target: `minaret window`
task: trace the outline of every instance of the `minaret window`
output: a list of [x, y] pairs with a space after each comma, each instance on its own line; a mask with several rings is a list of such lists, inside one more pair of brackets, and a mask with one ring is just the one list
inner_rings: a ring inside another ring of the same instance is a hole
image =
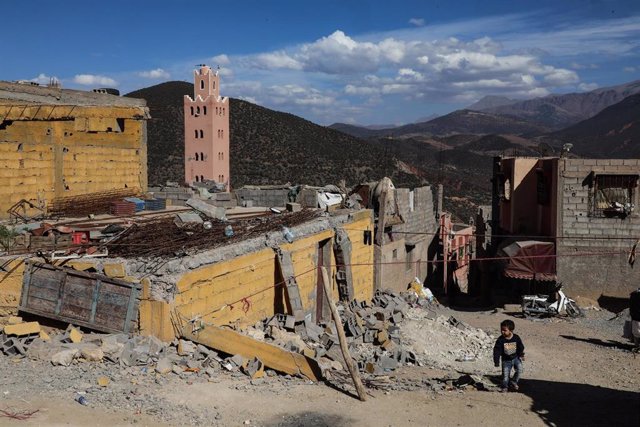
[[200, 113], [200, 108], [198, 105], [196, 108], [196, 115], [199, 115]]
[[205, 106], [203, 106], [203, 114], [206, 115], [207, 113], [207, 107]]
[[204, 159], [204, 155], [201, 151], [200, 156], [201, 161], [202, 161], [206, 160]]
[[201, 138], [205, 137], [203, 135], [203, 130], [199, 130], [199, 134], [200, 138]]
[[204, 182], [204, 176], [202, 175], [200, 175], [200, 181], [203, 182]]
[[199, 161], [199, 155], [196, 151], [195, 156], [195, 160], [198, 161]]
[[190, 108], [190, 112], [193, 117], [194, 114], [194, 108], [192, 105]]
[[198, 137], [198, 130], [196, 130], [194, 131], [195, 135], [196, 140]]
[[200, 83], [200, 88], [203, 89], [204, 89], [205, 86], [204, 81], [205, 80], [201, 80]]

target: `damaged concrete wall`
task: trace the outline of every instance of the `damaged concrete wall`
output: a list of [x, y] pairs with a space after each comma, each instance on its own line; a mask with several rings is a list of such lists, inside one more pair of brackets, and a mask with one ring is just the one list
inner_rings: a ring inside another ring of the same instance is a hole
[[405, 223], [392, 226], [393, 240], [387, 239], [385, 245], [375, 247], [376, 277], [376, 289], [390, 289], [396, 291], [404, 291], [412, 280], [417, 277], [424, 282], [428, 273], [428, 256], [429, 246], [436, 236], [437, 224], [434, 212], [433, 199], [431, 187], [427, 186], [412, 190], [401, 188], [395, 190], [398, 209]]
[[[68, 105], [50, 105], [50, 97], [2, 91], [8, 83], [0, 83], [0, 116], [3, 120], [0, 124], [0, 219], [8, 217], [7, 209], [20, 200], [25, 199], [37, 205], [49, 204], [54, 197], [70, 196], [122, 188], [139, 188], [146, 192], [147, 184], [147, 147], [146, 121], [149, 112], [142, 100], [126, 102], [115, 96], [99, 95], [105, 98], [100, 103], [95, 96], [88, 101], [83, 99], [83, 95], [67, 97]], [[51, 91], [45, 88], [29, 88], [33, 90]], [[62, 95], [67, 91], [57, 91]]]
[[[602, 296], [609, 297], [628, 298], [631, 291], [635, 290], [640, 282], [640, 271], [630, 267], [627, 261], [628, 253], [640, 233], [640, 207], [638, 203], [640, 189], [637, 185], [631, 189], [635, 210], [626, 218], [614, 217], [597, 217], [593, 215], [593, 207], [590, 201], [593, 199], [595, 176], [602, 175], [640, 175], [640, 159], [559, 159], [558, 226], [557, 235], [564, 237], [557, 240], [557, 266], [558, 280], [566, 284], [566, 292], [573, 296], [581, 296], [596, 299]], [[597, 256], [575, 256], [576, 253], [601, 253]]]

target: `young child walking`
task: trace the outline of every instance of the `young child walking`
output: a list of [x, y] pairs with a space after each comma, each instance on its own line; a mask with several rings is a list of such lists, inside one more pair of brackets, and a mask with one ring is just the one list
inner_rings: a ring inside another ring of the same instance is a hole
[[[502, 392], [507, 392], [510, 387], [514, 392], [519, 390], [518, 382], [523, 371], [524, 351], [524, 346], [519, 336], [513, 333], [516, 324], [511, 320], [505, 320], [500, 323], [501, 335], [496, 341], [493, 352], [494, 362], [495, 367], [499, 367], [500, 359], [502, 362], [502, 373], [503, 375], [501, 389]], [[510, 377], [512, 368], [516, 369], [513, 378]]]

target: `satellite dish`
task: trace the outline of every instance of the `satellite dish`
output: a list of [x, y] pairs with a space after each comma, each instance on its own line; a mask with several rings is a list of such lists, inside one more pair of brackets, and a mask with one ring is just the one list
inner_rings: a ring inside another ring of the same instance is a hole
[[564, 152], [568, 152], [573, 148], [573, 144], [569, 143], [567, 143], [563, 145], [562, 149]]

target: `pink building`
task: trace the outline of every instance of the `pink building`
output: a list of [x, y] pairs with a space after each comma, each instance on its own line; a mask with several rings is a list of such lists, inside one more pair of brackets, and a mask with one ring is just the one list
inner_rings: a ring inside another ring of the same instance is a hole
[[184, 101], [185, 157], [185, 181], [187, 185], [208, 180], [224, 184], [226, 192], [230, 190], [229, 143], [229, 118], [230, 110], [228, 97], [222, 98], [219, 93], [219, 77], [218, 72], [205, 65], [201, 65], [199, 70], [194, 70], [194, 99], [185, 94]]

